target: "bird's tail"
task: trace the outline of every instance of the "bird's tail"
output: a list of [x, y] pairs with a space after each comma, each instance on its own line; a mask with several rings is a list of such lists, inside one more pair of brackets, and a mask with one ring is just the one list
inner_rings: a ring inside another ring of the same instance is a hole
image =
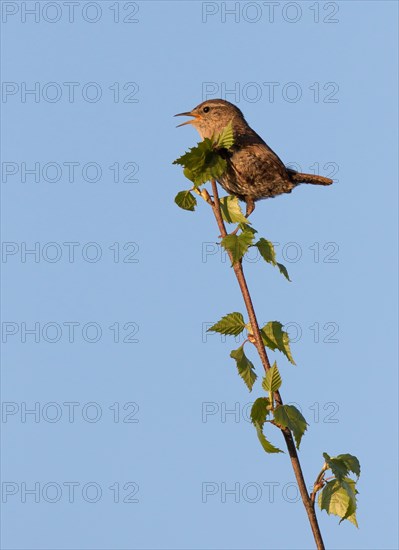
[[333, 182], [333, 180], [319, 175], [302, 173], [296, 172], [295, 170], [287, 169], [293, 182], [297, 184], [304, 183], [308, 184], [321, 185], [331, 185]]

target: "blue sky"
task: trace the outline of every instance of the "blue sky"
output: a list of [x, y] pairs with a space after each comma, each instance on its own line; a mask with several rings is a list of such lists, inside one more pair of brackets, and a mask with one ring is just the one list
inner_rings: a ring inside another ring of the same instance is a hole
[[[230, 311], [245, 311], [231, 268], [216, 246], [218, 231], [208, 206], [201, 203], [195, 213], [181, 211], [174, 203], [174, 194], [188, 186], [180, 169], [171, 162], [199, 140], [191, 127], [175, 129], [174, 113], [189, 110], [206, 98], [221, 97], [237, 104], [253, 127], [286, 163], [337, 179], [331, 188], [302, 186], [289, 195], [258, 203], [252, 220], [261, 235], [276, 243], [278, 258], [288, 267], [292, 284], [253, 255], [244, 262], [259, 320], [279, 320], [289, 328], [296, 368], [275, 353], [283, 379], [283, 400], [297, 404], [310, 424], [299, 453], [309, 487], [322, 466], [322, 452], [356, 454], [362, 464], [358, 512], [359, 530], [321, 512], [318, 516], [328, 549], [397, 549], [397, 369], [396, 342], [397, 155], [397, 4], [393, 2], [277, 2], [274, 8], [268, 2], [99, 2], [62, 3], [2, 2], [2, 340], [2, 437], [3, 549], [30, 549], [305, 549], [314, 547], [287, 455], [265, 455], [248, 420], [248, 406], [260, 393], [259, 387], [249, 394], [228, 354], [238, 343], [205, 333], [208, 326]], [[282, 446], [278, 431], [270, 439]]]

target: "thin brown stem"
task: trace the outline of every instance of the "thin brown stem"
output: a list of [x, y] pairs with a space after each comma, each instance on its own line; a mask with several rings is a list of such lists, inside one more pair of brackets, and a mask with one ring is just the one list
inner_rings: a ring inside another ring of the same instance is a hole
[[324, 487], [325, 483], [325, 479], [324, 477], [325, 473], [328, 468], [326, 464], [325, 463], [322, 469], [317, 477], [315, 482], [313, 488], [312, 492], [310, 496], [310, 499], [314, 508], [315, 504], [315, 500], [317, 492]]
[[[314, 508], [314, 503], [309, 496], [299, 459], [291, 431], [287, 429], [281, 429], [283, 434], [294, 472], [304, 506], [306, 510], [316, 545], [318, 550], [324, 550], [325, 548], [320, 530]], [[271, 368], [270, 362], [261, 336], [259, 324], [255, 312], [251, 297], [243, 270], [242, 261], [237, 262], [233, 262], [232, 255], [229, 253], [230, 258], [244, 301], [248, 314], [255, 342], [254, 342], [263, 366], [266, 372]], [[212, 180], [213, 202], [212, 207], [221, 236], [225, 237], [227, 233], [221, 212], [217, 184], [215, 180]], [[279, 392], [276, 392], [275, 397], [277, 404], [282, 404], [282, 400]]]

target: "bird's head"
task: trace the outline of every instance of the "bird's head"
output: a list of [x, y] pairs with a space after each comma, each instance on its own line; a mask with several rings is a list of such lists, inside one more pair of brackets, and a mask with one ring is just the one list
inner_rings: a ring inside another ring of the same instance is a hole
[[217, 135], [232, 121], [233, 129], [242, 124], [246, 124], [242, 112], [234, 105], [222, 99], [213, 99], [202, 102], [191, 111], [180, 113], [174, 116], [190, 116], [194, 118], [179, 125], [177, 127], [189, 124], [195, 127], [200, 135], [201, 139], [210, 138]]

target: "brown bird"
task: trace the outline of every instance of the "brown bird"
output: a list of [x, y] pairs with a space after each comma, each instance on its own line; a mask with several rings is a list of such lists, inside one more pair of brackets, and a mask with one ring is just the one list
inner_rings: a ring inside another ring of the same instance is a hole
[[220, 185], [230, 194], [234, 195], [247, 204], [246, 216], [250, 215], [255, 208], [255, 201], [276, 196], [285, 193], [289, 193], [301, 183], [320, 185], [329, 185], [333, 183], [331, 179], [317, 175], [301, 173], [286, 167], [278, 156], [248, 124], [239, 108], [227, 101], [220, 99], [214, 99], [203, 102], [189, 112], [180, 113], [174, 116], [190, 116], [195, 117], [178, 126], [190, 124], [196, 128], [202, 139], [215, 137], [231, 122], [235, 140], [233, 146], [228, 150], [219, 150], [220, 154], [227, 160], [227, 169], [219, 181]]

